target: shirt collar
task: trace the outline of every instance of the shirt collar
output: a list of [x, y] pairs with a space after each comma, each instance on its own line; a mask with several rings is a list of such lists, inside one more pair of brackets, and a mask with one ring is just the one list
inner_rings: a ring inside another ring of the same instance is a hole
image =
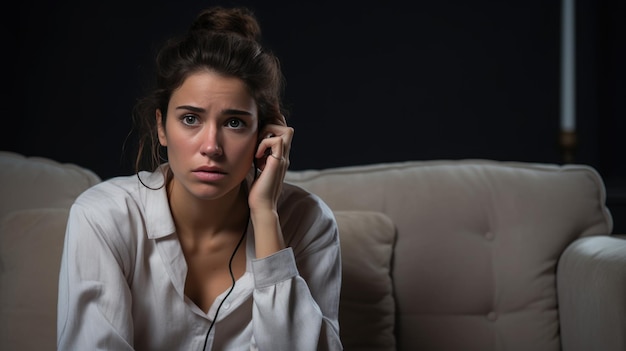
[[165, 176], [169, 170], [168, 164], [163, 164], [153, 172], [149, 172], [143, 171], [138, 174], [143, 183], [139, 185], [141, 189], [140, 192], [145, 210], [147, 234], [148, 238], [155, 239], [167, 236], [175, 233], [175, 225], [170, 211], [165, 182]]
[[[153, 239], [157, 239], [174, 234], [176, 230], [169, 206], [169, 201], [167, 196], [166, 177], [169, 171], [169, 163], [164, 163], [153, 172], [142, 171], [138, 174], [143, 183], [139, 185], [141, 189], [140, 192], [145, 210], [147, 234], [148, 238]], [[260, 172], [254, 167], [252, 167], [246, 177], [246, 184], [249, 190], [255, 178], [255, 173]]]

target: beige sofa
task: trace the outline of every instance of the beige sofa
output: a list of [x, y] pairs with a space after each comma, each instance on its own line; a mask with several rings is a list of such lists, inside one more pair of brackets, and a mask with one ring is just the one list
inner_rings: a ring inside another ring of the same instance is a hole
[[[452, 161], [423, 161], [369, 165], [320, 170], [288, 172], [287, 181], [306, 188], [322, 197], [335, 212], [341, 233], [344, 277], [340, 315], [341, 331], [346, 350], [596, 350], [609, 351], [626, 350], [626, 239], [612, 234], [612, 218], [606, 206], [603, 181], [594, 169], [580, 165], [563, 166], [478, 160]], [[100, 180], [94, 173], [78, 166], [0, 151], [0, 350], [55, 350], [56, 281], [67, 212], [72, 201], [82, 191]]]

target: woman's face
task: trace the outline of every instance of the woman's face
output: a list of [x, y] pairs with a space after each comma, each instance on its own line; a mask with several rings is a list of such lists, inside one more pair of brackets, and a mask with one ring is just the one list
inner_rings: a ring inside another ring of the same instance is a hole
[[160, 144], [167, 147], [169, 165], [174, 175], [170, 189], [182, 189], [198, 198], [212, 200], [237, 190], [251, 168], [257, 144], [258, 114], [255, 102], [240, 79], [221, 76], [212, 72], [202, 71], [190, 75], [179, 88], [172, 93], [169, 104], [166, 121], [164, 126], [161, 111], [157, 111], [158, 136]]

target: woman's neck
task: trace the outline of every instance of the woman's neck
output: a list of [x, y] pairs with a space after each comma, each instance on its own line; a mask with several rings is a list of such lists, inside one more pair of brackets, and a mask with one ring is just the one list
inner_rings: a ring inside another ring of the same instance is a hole
[[248, 219], [249, 209], [247, 203], [247, 195], [245, 189], [245, 185], [240, 185], [218, 199], [210, 200], [205, 200], [194, 197], [184, 189], [175, 185], [175, 180], [170, 180], [167, 185], [168, 198], [171, 212], [178, 232], [196, 236], [207, 236], [211, 237], [224, 232], [228, 232], [239, 229], [245, 224]]

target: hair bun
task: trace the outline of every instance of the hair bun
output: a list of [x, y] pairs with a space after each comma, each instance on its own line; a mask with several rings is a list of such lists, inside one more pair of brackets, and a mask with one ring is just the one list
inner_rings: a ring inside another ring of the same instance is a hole
[[204, 30], [212, 32], [233, 33], [240, 35], [248, 39], [259, 41], [261, 34], [260, 27], [257, 20], [252, 12], [248, 9], [243, 7], [225, 8], [219, 6], [209, 8], [201, 12], [196, 18], [189, 30], [191, 32]]

